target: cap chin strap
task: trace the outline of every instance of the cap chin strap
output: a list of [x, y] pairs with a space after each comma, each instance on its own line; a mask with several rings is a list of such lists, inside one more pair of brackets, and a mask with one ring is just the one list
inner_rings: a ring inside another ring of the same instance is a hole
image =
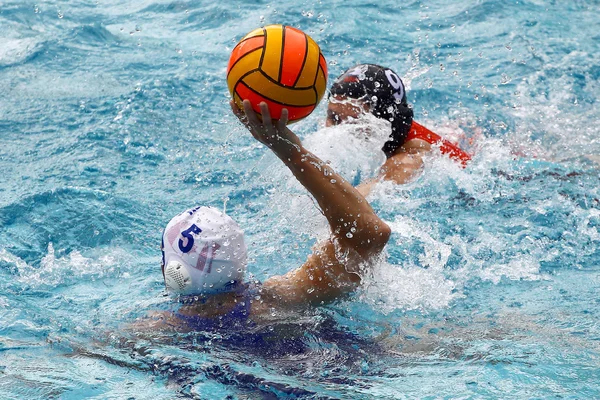
[[169, 262], [166, 266], [164, 270], [164, 277], [166, 286], [168, 290], [177, 293], [184, 293], [189, 289], [192, 284], [192, 280], [190, 275], [186, 268], [179, 262], [174, 260]]

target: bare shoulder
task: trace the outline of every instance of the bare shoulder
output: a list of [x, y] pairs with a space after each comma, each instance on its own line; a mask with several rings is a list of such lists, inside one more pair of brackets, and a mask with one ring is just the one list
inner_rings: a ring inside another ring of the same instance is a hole
[[432, 144], [424, 140], [418, 138], [414, 138], [407, 141], [399, 148], [399, 154], [420, 154], [422, 155], [432, 151]]
[[430, 148], [422, 147], [414, 147], [406, 149], [403, 148], [387, 160], [381, 168], [381, 175], [382, 179], [392, 181], [398, 184], [404, 184], [409, 182], [415, 178], [421, 170], [423, 166], [423, 156], [430, 152]]

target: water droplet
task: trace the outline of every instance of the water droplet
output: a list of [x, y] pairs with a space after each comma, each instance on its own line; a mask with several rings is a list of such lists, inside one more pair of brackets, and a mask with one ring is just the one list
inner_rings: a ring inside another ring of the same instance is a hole
[[353, 234], [351, 232], [347, 232], [349, 233], [346, 233], [346, 237], [349, 238], [353, 238]]

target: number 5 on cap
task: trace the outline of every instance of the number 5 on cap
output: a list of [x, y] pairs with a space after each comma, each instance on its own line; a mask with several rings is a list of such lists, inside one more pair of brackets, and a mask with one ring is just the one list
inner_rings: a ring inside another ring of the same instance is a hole
[[184, 246], [184, 241], [180, 237], [178, 244], [180, 250], [184, 253], [188, 253], [192, 248], [194, 244], [194, 239], [191, 233], [199, 234], [203, 231], [193, 223], [189, 228], [182, 232], [181, 233], [182, 237], [188, 240]]

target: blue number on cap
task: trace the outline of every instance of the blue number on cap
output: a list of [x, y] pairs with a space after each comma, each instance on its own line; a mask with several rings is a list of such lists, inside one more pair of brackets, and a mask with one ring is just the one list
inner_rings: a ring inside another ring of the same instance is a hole
[[183, 239], [179, 239], [178, 245], [180, 250], [184, 253], [188, 253], [192, 248], [194, 244], [194, 239], [191, 233], [198, 234], [203, 231], [193, 223], [189, 228], [182, 232], [181, 233], [182, 236], [187, 239], [187, 243], [184, 245]]

